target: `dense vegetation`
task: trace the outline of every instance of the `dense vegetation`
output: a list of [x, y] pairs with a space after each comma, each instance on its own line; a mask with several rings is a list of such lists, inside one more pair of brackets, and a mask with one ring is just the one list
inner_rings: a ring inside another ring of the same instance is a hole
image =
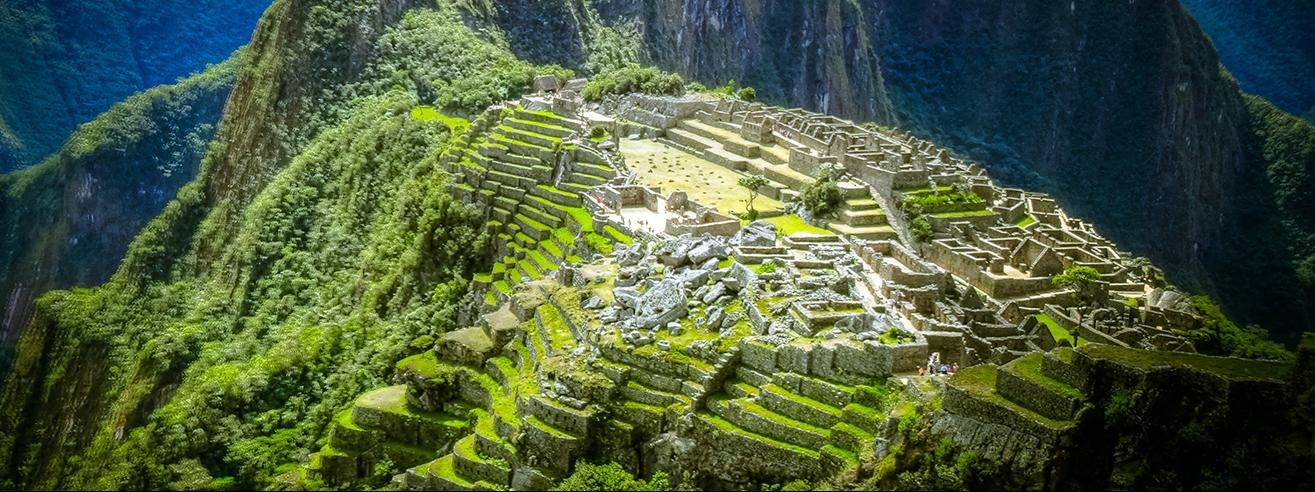
[[125, 100], [74, 133], [59, 152], [37, 165], [0, 177], [0, 298], [6, 299], [6, 315], [0, 318], [0, 383], [9, 372], [9, 356], [31, 312], [35, 299], [48, 289], [98, 285], [110, 277], [134, 236], [146, 222], [159, 213], [180, 187], [195, 176], [235, 79], [240, 54], [229, 61], [174, 85], [155, 88]]
[[[467, 278], [488, 259], [468, 252], [485, 250], [484, 216], [449, 197], [446, 175], [434, 164], [451, 131], [445, 123], [409, 118], [410, 110], [423, 98], [511, 59], [508, 53], [475, 38], [449, 10], [414, 10], [380, 37], [378, 62], [339, 88], [309, 96], [323, 106], [292, 132], [315, 135], [299, 150], [295, 141], [284, 143], [294, 155], [233, 219], [231, 232], [218, 225], [218, 216], [232, 213], [232, 199], [215, 208], [206, 207], [233, 144], [214, 146], [200, 175], [131, 246], [127, 261], [110, 283], [97, 289], [53, 293], [41, 301], [38, 317], [25, 337], [12, 383], [5, 392], [0, 457], [6, 464], [6, 483], [37, 487], [158, 488], [168, 486], [265, 487], [283, 464], [299, 463], [323, 436], [328, 419], [362, 390], [384, 384], [396, 360], [427, 345], [410, 343], [453, 327]], [[67, 412], [98, 417], [66, 430], [59, 423], [73, 414], [24, 412], [28, 399], [82, 402]], [[315, 66], [277, 67], [266, 58], [246, 66], [242, 78], [294, 76]], [[422, 71], [455, 43], [467, 43], [462, 65]], [[315, 23], [354, 26], [351, 16], [367, 14], [312, 9]], [[224, 245], [216, 251], [209, 240], [185, 238], [198, 213], [208, 216], [199, 227]], [[511, 70], [493, 83], [507, 88], [521, 71]], [[74, 382], [87, 377], [101, 381], [88, 387]], [[278, 165], [271, 156], [263, 165]]]
[[679, 95], [684, 93], [685, 89], [683, 78], [676, 74], [665, 73], [653, 67], [642, 67], [636, 64], [629, 64], [622, 67], [600, 73], [591, 79], [586, 86], [583, 93], [584, 98], [589, 101], [597, 101], [608, 95], [625, 94], [638, 92], [659, 95]]
[[250, 39], [251, 30], [261, 12], [270, 5], [270, 0], [164, 0], [135, 6], [132, 2], [97, 0], [30, 0], [0, 4], [0, 75], [0, 173], [36, 163], [55, 152], [76, 127], [134, 93], [178, 79], [228, 57], [232, 51]]

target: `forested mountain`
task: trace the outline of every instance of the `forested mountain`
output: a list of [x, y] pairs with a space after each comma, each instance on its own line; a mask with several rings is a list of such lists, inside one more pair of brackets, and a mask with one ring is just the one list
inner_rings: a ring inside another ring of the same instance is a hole
[[1315, 33], [1309, 27], [1315, 23], [1315, 11], [1308, 0], [1264, 0], [1241, 2], [1222, 0], [1183, 0], [1183, 4], [1211, 38], [1223, 64], [1238, 80], [1243, 90], [1264, 98], [1286, 112], [1315, 121], [1315, 85], [1310, 82], [1315, 76]]
[[174, 85], [163, 86], [132, 96], [74, 132], [61, 150], [38, 165], [0, 176], [0, 280], [0, 299], [4, 300], [0, 329], [0, 381], [7, 375], [12, 351], [39, 295], [51, 289], [100, 285], [115, 271], [129, 243], [149, 220], [159, 213], [183, 185], [195, 177], [201, 158], [213, 137], [237, 70], [237, 55], [232, 59]]
[[0, 3], [0, 109], [0, 174], [37, 163], [58, 150], [66, 138], [80, 125], [137, 92], [177, 80], [227, 58], [231, 52], [248, 41], [255, 22], [270, 0], [23, 0]]

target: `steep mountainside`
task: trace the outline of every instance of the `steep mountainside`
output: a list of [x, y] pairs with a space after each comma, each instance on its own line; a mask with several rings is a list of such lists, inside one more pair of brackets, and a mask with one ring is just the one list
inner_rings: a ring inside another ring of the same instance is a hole
[[135, 240], [117, 274], [101, 289], [53, 293], [43, 299], [24, 336], [1, 404], [0, 459], [6, 484], [47, 488], [263, 487], [281, 464], [298, 462], [322, 435], [331, 415], [363, 390], [382, 384], [414, 338], [417, 351], [453, 324], [466, 280], [485, 257], [484, 220], [448, 195], [446, 174], [435, 166], [438, 152], [452, 131], [442, 123], [409, 118], [418, 91], [431, 94], [461, 85], [464, 94], [524, 92], [537, 70], [465, 28], [451, 8], [409, 10], [406, 2], [363, 0], [348, 2], [277, 1], [259, 25], [225, 111], [224, 120], [198, 175]]
[[[1039, 187], [1056, 195], [1066, 207], [1100, 226], [1112, 239], [1164, 267], [1169, 281], [1219, 296], [1228, 312], [1248, 322], [1268, 326], [1289, 341], [1314, 322], [1310, 274], [1298, 272], [1314, 253], [1310, 241], [1315, 222], [1289, 198], [1308, 188], [1315, 173], [1308, 127], [1294, 120], [1278, 125], [1291, 128], [1289, 153], [1280, 159], [1259, 149], [1275, 146], [1277, 134], [1262, 130], [1259, 121], [1273, 118], [1260, 101], [1248, 104], [1232, 79], [1221, 71], [1211, 44], [1187, 13], [1175, 2], [1014, 2], [872, 2], [867, 4], [888, 87], [902, 125], [941, 140], [985, 164], [1006, 182]], [[1291, 171], [1278, 177], [1278, 165]]]
[[214, 0], [192, 1], [168, 0], [29, 0], [0, 3], [0, 73], [0, 173], [36, 163], [54, 152], [77, 127], [135, 92], [168, 83], [226, 58], [237, 47], [247, 42], [258, 15], [270, 4], [269, 0]]
[[129, 98], [75, 132], [61, 150], [41, 164], [0, 177], [0, 295], [4, 316], [0, 320], [0, 382], [8, 374], [10, 355], [38, 296], [50, 289], [97, 285], [109, 279], [132, 239], [146, 222], [159, 213], [181, 186], [193, 178], [217, 124], [237, 71], [235, 58], [174, 85], [156, 88]]
[[1183, 0], [1183, 4], [1211, 38], [1225, 66], [1236, 76], [1244, 90], [1263, 97], [1285, 111], [1315, 121], [1315, 70], [1315, 32], [1310, 27], [1315, 24], [1315, 7], [1307, 0], [1271, 0], [1240, 2], [1223, 0]]

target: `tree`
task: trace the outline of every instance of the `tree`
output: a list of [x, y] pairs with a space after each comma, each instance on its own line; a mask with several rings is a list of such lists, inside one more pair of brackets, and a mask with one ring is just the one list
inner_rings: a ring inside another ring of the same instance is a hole
[[[1072, 295], [1078, 305], [1079, 311], [1078, 328], [1081, 328], [1083, 312], [1092, 309], [1100, 294], [1098, 283], [1101, 274], [1095, 269], [1089, 266], [1075, 265], [1052, 277], [1052, 284], [1058, 287], [1073, 290]], [[1074, 332], [1074, 339], [1076, 345], [1078, 333]]]
[[838, 208], [844, 200], [837, 183], [843, 170], [827, 167], [823, 167], [818, 170], [815, 181], [804, 186], [799, 199], [806, 210], [815, 218], [821, 218], [830, 214]]
[[754, 202], [758, 196], [760, 187], [768, 186], [769, 182], [763, 175], [753, 175], [743, 177], [738, 180], [739, 185], [749, 189], [749, 197], [747, 201], [748, 210], [746, 214], [748, 220], [755, 220], [758, 214], [754, 206]]

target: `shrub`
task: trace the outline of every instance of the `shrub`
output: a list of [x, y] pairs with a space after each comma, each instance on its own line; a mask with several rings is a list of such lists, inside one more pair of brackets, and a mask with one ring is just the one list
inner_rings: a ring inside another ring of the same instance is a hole
[[745, 87], [740, 89], [736, 94], [737, 98], [743, 101], [750, 102], [756, 101], [756, 90], [751, 87]]
[[[646, 482], [636, 478], [620, 465], [614, 462], [603, 465], [582, 462], [577, 464], [575, 471], [568, 477], [560, 482], [553, 490], [574, 491], [638, 491], [665, 490], [669, 487], [666, 475], [654, 475], [652, 482]], [[655, 486], [662, 486], [661, 490]]]
[[813, 218], [829, 216], [841, 205], [843, 198], [837, 183], [839, 172], [828, 168], [822, 168], [818, 173], [815, 181], [805, 186], [800, 195], [800, 202]]
[[916, 241], [921, 242], [927, 242], [933, 238], [933, 231], [931, 226], [925, 215], [918, 215], [909, 225], [910, 232]]
[[636, 64], [629, 64], [624, 67], [605, 72], [593, 78], [586, 86], [583, 93], [584, 98], [589, 101], [597, 101], [608, 95], [618, 95], [638, 92], [659, 95], [682, 95], [685, 91], [684, 81], [679, 75], [667, 73], [651, 67], [642, 67]]

